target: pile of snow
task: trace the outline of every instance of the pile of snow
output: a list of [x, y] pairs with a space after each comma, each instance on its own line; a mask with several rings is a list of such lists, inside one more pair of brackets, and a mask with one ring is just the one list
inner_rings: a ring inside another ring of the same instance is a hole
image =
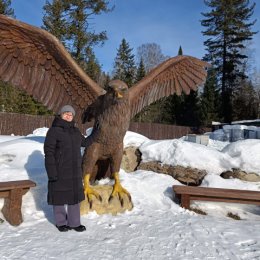
[[[182, 208], [173, 201], [172, 185], [182, 185], [170, 176], [142, 170], [131, 173], [126, 173], [120, 169], [120, 177], [122, 185], [131, 193], [134, 206], [133, 210], [116, 216], [109, 215], [98, 215], [94, 212], [81, 217], [82, 224], [86, 225], [87, 231], [82, 233], [71, 231], [61, 234], [54, 226], [52, 215], [52, 207], [46, 204], [47, 188], [47, 179], [44, 163], [43, 145], [47, 129], [41, 128], [34, 131], [30, 136], [0, 136], [0, 181], [30, 179], [36, 182], [37, 186], [29, 191], [23, 198], [23, 215], [24, 221], [19, 227], [12, 227], [6, 221], [0, 225], [1, 233], [1, 259], [159, 259], [260, 259], [260, 210], [258, 206], [233, 204], [201, 202], [193, 203], [193, 207], [199, 208], [209, 215], [203, 216]], [[253, 171], [260, 175], [260, 140], [255, 139], [243, 140], [232, 143], [215, 140], [210, 140], [208, 146], [187, 142], [183, 138], [170, 140], [152, 140], [132, 132], [127, 132], [124, 141], [125, 146], [133, 145], [140, 147], [143, 161], [160, 161], [166, 164], [188, 166], [206, 170], [207, 174], [201, 186], [255, 190], [260, 191], [260, 183], [251, 183], [235, 179], [224, 179], [220, 177], [220, 172], [234, 168], [240, 168], [246, 171]], [[243, 221], [236, 221], [227, 217], [228, 212], [238, 215]], [[0, 207], [3, 207], [3, 199], [0, 199]]]

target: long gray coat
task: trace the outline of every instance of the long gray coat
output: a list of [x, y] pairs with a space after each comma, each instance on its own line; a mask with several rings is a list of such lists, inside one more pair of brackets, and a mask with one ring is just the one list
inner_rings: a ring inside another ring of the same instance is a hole
[[62, 205], [67, 204], [71, 205], [76, 204], [83, 200], [84, 200], [84, 195], [82, 179], [82, 165], [81, 146], [85, 146], [86, 142], [84, 137], [80, 132], [73, 121], [69, 122], [64, 120], [59, 117], [56, 117], [47, 133], [44, 145], [45, 161], [45, 166], [48, 177], [48, 195], [47, 200], [49, 205]]

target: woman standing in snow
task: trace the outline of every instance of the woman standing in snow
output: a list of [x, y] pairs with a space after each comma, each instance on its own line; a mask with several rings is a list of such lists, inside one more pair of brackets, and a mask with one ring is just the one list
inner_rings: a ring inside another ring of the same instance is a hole
[[81, 147], [86, 145], [85, 137], [80, 133], [79, 129], [75, 127], [75, 123], [73, 119], [75, 115], [75, 110], [70, 105], [66, 105], [61, 108], [59, 115], [55, 117], [51, 127], [47, 133], [44, 145], [45, 161], [45, 166], [48, 177], [48, 195], [47, 200], [49, 205], [53, 205], [53, 208], [55, 223], [59, 231], [64, 232], [72, 229], [76, 231], [81, 232], [86, 230], [85, 226], [81, 225], [80, 218], [80, 202], [85, 199], [82, 180], [82, 170], [81, 166], [82, 160], [81, 151]]

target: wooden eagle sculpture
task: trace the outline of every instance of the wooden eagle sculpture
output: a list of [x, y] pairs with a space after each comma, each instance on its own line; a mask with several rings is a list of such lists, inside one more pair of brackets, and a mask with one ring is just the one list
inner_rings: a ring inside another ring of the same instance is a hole
[[70, 104], [75, 108], [76, 114], [75, 120], [78, 124], [82, 119], [82, 123], [95, 119], [92, 133], [88, 138], [88, 145], [85, 150], [83, 157], [84, 188], [87, 199], [92, 203], [92, 196], [101, 197], [91, 186], [91, 181], [103, 176], [97, 175], [98, 167], [100, 162], [106, 162], [110, 166], [111, 174], [115, 181], [110, 199], [117, 195], [123, 205], [123, 193], [131, 198], [129, 193], [121, 186], [119, 179], [120, 165], [123, 153], [123, 139], [128, 128], [130, 120], [134, 115], [141, 111], [144, 107], [161, 98], [175, 93], [179, 96], [183, 92], [188, 95], [191, 89], [196, 90], [198, 86], [204, 83], [206, 76], [206, 69], [209, 64], [191, 56], [178, 56], [168, 59], [152, 70], [139, 82], [129, 89], [125, 83], [119, 80], [110, 81], [107, 92], [85, 74], [83, 70], [79, 67], [56, 37], [44, 30], [5, 16], [0, 14], [0, 79], [24, 90], [51, 110], [57, 113], [63, 105]]

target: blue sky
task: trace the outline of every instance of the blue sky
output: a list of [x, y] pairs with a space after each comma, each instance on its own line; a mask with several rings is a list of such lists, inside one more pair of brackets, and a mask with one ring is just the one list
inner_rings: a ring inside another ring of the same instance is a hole
[[[111, 3], [115, 5], [114, 11], [94, 17], [92, 24], [93, 29], [97, 32], [106, 30], [108, 38], [103, 47], [95, 47], [95, 53], [104, 71], [108, 72], [112, 71], [113, 64], [119, 45], [124, 37], [136, 55], [136, 48], [143, 44], [150, 43], [155, 43], [160, 45], [163, 54], [169, 56], [176, 56], [181, 44], [184, 54], [191, 55], [201, 59], [204, 56], [205, 50], [203, 43], [207, 38], [200, 32], [204, 30], [200, 23], [203, 18], [200, 12], [207, 12], [207, 8], [202, 0], [112, 0]], [[17, 19], [35, 26], [41, 26], [43, 13], [42, 8], [46, 1], [44, 0], [12, 0], [12, 5]], [[251, 47], [254, 51], [253, 64], [260, 71], [260, 32], [254, 36], [253, 43]], [[260, 17], [260, 1], [255, 1], [257, 2], [253, 19]], [[253, 28], [256, 31], [260, 31], [260, 20], [258, 20]]]

